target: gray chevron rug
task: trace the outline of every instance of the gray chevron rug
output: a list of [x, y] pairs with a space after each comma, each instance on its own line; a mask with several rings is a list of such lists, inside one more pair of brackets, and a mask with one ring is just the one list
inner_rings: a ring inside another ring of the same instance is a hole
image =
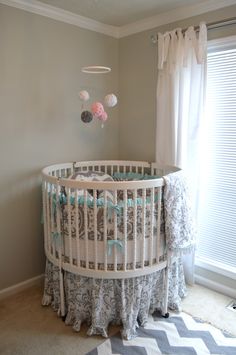
[[225, 334], [220, 330], [207, 323], [200, 322], [184, 312], [179, 314], [172, 314], [168, 319], [162, 318], [157, 315], [150, 316], [148, 321], [144, 328], [140, 327], [137, 331], [138, 336], [130, 341], [122, 340], [119, 333], [111, 337], [95, 349], [85, 355], [160, 355], [203, 355], [207, 354], [220, 355], [236, 355], [236, 338]]

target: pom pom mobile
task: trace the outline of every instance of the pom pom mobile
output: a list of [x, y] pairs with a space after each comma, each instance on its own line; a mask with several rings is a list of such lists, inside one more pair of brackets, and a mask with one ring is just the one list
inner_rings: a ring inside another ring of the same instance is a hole
[[[104, 109], [104, 105], [109, 108], [110, 108], [114, 107], [117, 103], [117, 96], [112, 93], [105, 96], [103, 101], [104, 103], [97, 101], [92, 103], [90, 109], [84, 109], [85, 105], [85, 103], [89, 101], [90, 100], [90, 96], [89, 92], [85, 90], [81, 90], [78, 94], [79, 98], [82, 102], [81, 109], [81, 118], [82, 122], [86, 123], [90, 123], [93, 119], [94, 118], [99, 120], [103, 124], [101, 125], [103, 129], [103, 127], [108, 118], [108, 114], [107, 113]], [[111, 68], [102, 66], [89, 66], [87, 67], [83, 67], [82, 70], [83, 73], [96, 74], [103, 74], [111, 72]]]

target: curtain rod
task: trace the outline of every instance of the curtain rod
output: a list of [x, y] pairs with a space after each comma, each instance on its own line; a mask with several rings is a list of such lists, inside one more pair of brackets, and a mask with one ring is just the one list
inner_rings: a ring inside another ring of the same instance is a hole
[[[208, 30], [215, 29], [231, 25], [235, 25], [236, 23], [236, 17], [232, 17], [221, 21], [211, 22], [213, 23], [206, 24]], [[151, 40], [153, 44], [156, 44], [158, 41], [157, 35], [151, 35]], [[199, 26], [195, 26], [194, 29], [194, 30], [198, 30], [199, 28]], [[186, 28], [182, 30], [182, 34], [183, 33], [188, 29]]]

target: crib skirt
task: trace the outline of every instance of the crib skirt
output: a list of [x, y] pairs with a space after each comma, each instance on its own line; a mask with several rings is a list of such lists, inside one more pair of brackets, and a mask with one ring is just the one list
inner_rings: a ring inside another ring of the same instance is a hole
[[[164, 269], [148, 275], [125, 279], [97, 279], [85, 277], [70, 272], [64, 271], [63, 279], [64, 285], [66, 318], [65, 323], [72, 326], [75, 331], [79, 331], [82, 323], [86, 322], [89, 327], [87, 334], [90, 335], [99, 334], [108, 337], [108, 324], [118, 324], [122, 325], [122, 334], [123, 338], [130, 339], [136, 336], [136, 329], [139, 325], [143, 326], [147, 320], [148, 314], [153, 312], [156, 309], [161, 309], [164, 298], [163, 280], [164, 274]], [[60, 308], [61, 304], [60, 295], [60, 281], [59, 283], [60, 272], [59, 268], [47, 260], [46, 263], [44, 293], [42, 305], [50, 305], [60, 315]], [[172, 264], [170, 268], [169, 279], [169, 288], [168, 307], [173, 310], [179, 310], [181, 300], [185, 295], [186, 290], [184, 278], [182, 260], [178, 258]]]

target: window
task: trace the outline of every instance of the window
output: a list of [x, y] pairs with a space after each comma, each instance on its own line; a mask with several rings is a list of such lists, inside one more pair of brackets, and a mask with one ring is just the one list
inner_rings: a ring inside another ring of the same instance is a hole
[[218, 272], [236, 279], [236, 35], [225, 40], [221, 40], [219, 44], [214, 42], [209, 46], [208, 57], [208, 66], [206, 100], [206, 113], [204, 131], [204, 137], [202, 141], [201, 170], [199, 200], [199, 214], [198, 218], [199, 230], [199, 242], [197, 254], [198, 261], [211, 270]]

